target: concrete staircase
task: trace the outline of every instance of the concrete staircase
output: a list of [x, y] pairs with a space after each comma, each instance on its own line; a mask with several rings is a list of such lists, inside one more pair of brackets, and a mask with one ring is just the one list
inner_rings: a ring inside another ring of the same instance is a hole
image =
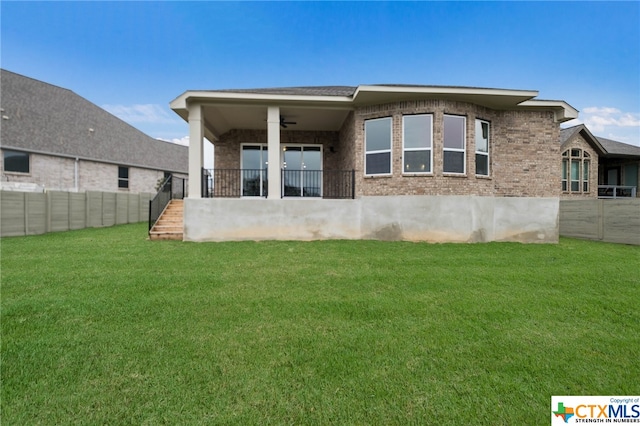
[[183, 200], [177, 200], [175, 199], [170, 201], [156, 223], [152, 228], [149, 233], [150, 240], [183, 240]]

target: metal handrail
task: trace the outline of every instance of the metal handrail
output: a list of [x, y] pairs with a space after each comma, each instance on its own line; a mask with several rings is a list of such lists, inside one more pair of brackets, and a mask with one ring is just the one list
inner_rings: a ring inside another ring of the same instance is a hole
[[[282, 198], [295, 197], [315, 197], [320, 198], [343, 199], [355, 198], [355, 170], [303, 170], [281, 169]], [[203, 178], [202, 197], [227, 198], [254, 197], [266, 197], [268, 193], [268, 173], [266, 169], [203, 169], [202, 174]]]
[[183, 199], [185, 195], [186, 191], [185, 179], [169, 175], [161, 184], [157, 193], [152, 200], [149, 201], [149, 227], [148, 229], [150, 232], [153, 227], [166, 207], [172, 199]]
[[351, 199], [355, 198], [355, 170], [311, 170], [303, 169], [299, 170], [289, 169], [282, 169], [282, 197], [315, 197], [329, 199]]
[[637, 187], [635, 186], [604, 185], [598, 185], [598, 198], [635, 198], [637, 193]]

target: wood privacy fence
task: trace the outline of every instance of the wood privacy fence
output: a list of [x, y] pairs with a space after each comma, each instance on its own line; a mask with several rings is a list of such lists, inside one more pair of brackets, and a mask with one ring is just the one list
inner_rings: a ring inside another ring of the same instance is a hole
[[91, 227], [104, 227], [119, 224], [136, 223], [148, 220], [149, 201], [155, 194], [147, 193], [134, 194], [102, 192], [73, 192], [51, 191], [38, 193], [30, 192], [0, 191], [0, 237], [13, 236], [33, 235], [59, 231], [75, 230]]
[[640, 245], [640, 199], [591, 199], [587, 200], [560, 200], [559, 229], [560, 235], [565, 236], [610, 242]]

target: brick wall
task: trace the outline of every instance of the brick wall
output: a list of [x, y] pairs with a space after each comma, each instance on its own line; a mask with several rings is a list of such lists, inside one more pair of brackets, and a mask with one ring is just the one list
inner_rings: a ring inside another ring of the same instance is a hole
[[[156, 184], [164, 175], [163, 171], [153, 170], [133, 167], [129, 167], [129, 189], [118, 189], [118, 165], [82, 160], [78, 160], [78, 191], [102, 191], [135, 193], [150, 192], [155, 193]], [[30, 154], [30, 173], [26, 174], [2, 171], [2, 185], [6, 190], [14, 186], [18, 188], [20, 184], [34, 184], [41, 188], [48, 190], [75, 191], [75, 159], [38, 154]], [[0, 167], [4, 166], [1, 160]]]
[[[234, 129], [220, 136], [220, 140], [215, 143], [215, 163], [214, 165], [216, 169], [240, 169], [241, 149], [242, 144], [267, 144], [267, 130], [246, 130]], [[340, 150], [340, 141], [338, 132], [325, 131], [307, 131], [281, 130], [280, 137], [281, 144], [292, 144], [321, 145], [323, 153], [323, 167], [327, 170], [335, 170], [340, 168], [341, 164], [339, 152]]]
[[[355, 138], [355, 168], [361, 172], [357, 173], [356, 187], [358, 195], [464, 195], [550, 197], [559, 196], [561, 165], [559, 158], [559, 123], [554, 123], [553, 112], [521, 111], [496, 111], [472, 104], [440, 100], [421, 100], [363, 107], [357, 109], [354, 116]], [[425, 113], [433, 115], [433, 166], [431, 175], [402, 175], [402, 115]], [[376, 177], [364, 177], [364, 120], [381, 117], [393, 117], [392, 176]], [[443, 122], [445, 114], [466, 116], [466, 173], [462, 175], [443, 174]], [[490, 176], [475, 176], [475, 119], [481, 119], [490, 122]]]
[[[589, 191], [586, 193], [581, 193], [561, 192], [561, 198], [597, 198], [598, 194], [598, 168], [599, 170], [598, 154], [584, 138], [578, 133], [562, 145], [559, 152], [559, 160], [561, 164], [562, 160], [561, 156], [565, 151], [576, 148], [582, 149], [588, 153], [590, 157], [589, 184]], [[563, 173], [561, 168], [560, 175]], [[568, 186], [570, 187], [570, 182], [568, 182]]]
[[[463, 195], [537, 197], [558, 197], [561, 191], [561, 166], [559, 144], [559, 124], [554, 121], [553, 112], [527, 111], [498, 111], [468, 103], [440, 100], [418, 100], [359, 107], [348, 116], [339, 132], [325, 132], [281, 131], [281, 143], [318, 144], [323, 145], [324, 169], [356, 170], [356, 196], [391, 195]], [[428, 175], [403, 175], [402, 142], [402, 116], [417, 113], [433, 114], [433, 158], [432, 173]], [[392, 176], [364, 177], [364, 120], [392, 116]], [[443, 122], [445, 114], [466, 116], [466, 173], [461, 175], [443, 174]], [[242, 143], [268, 143], [266, 130], [232, 130], [221, 136], [215, 147], [215, 168], [240, 168], [240, 147]], [[488, 177], [475, 175], [475, 118], [490, 122], [490, 173]]]

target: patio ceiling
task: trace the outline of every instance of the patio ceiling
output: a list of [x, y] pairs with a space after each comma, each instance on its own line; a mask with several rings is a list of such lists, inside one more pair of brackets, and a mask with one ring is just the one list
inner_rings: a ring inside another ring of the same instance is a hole
[[[267, 130], [267, 107], [252, 105], [203, 105], [203, 112], [205, 123], [205, 127], [215, 135], [220, 135], [232, 129], [254, 129]], [[288, 124], [286, 128], [281, 128], [282, 131], [339, 131], [350, 110], [342, 108], [338, 109], [319, 108], [300, 106], [289, 106], [280, 108], [280, 115], [286, 122], [293, 122], [297, 124]]]

